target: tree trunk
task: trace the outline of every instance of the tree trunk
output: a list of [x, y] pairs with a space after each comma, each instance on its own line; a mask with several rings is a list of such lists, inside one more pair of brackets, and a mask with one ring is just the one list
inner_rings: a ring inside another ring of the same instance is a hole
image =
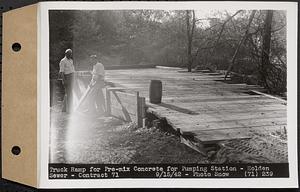
[[270, 52], [271, 34], [271, 27], [273, 14], [273, 10], [267, 10], [267, 12], [265, 20], [264, 29], [263, 40], [261, 62], [261, 68], [260, 72], [262, 80], [267, 89], [268, 88], [267, 77], [268, 73], [268, 69], [270, 65], [270, 61], [269, 56]]
[[[187, 37], [187, 64], [188, 72], [191, 72], [192, 70], [192, 47], [193, 37], [195, 26], [196, 21], [195, 20], [195, 12], [193, 11], [186, 10], [186, 19]], [[191, 16], [191, 12], [192, 14], [192, 19]]]

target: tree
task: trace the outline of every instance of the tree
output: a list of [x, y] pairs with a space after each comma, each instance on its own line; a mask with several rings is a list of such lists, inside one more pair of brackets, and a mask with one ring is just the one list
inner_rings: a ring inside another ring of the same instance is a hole
[[[57, 78], [57, 74], [59, 69], [59, 64], [60, 60], [64, 57], [64, 53], [66, 49], [70, 48], [73, 49], [73, 43], [74, 37], [71, 29], [74, 23], [74, 12], [70, 11], [53, 10], [49, 12], [49, 17], [51, 18], [49, 21], [49, 27], [50, 33], [49, 31], [50, 45], [49, 44], [50, 52], [50, 62], [49, 60], [50, 68], [50, 74], [51, 78]], [[61, 19], [63, 14], [63, 19]]]
[[[222, 62], [222, 65], [226, 65], [226, 59], [222, 57], [229, 54], [227, 53], [231, 48], [227, 48], [229, 44], [228, 35], [229, 34], [225, 32], [230, 29], [230, 27], [234, 29], [234, 33], [238, 32], [237, 26], [234, 21], [234, 17], [235, 17], [244, 11], [242, 10], [237, 10], [234, 14], [230, 15], [226, 10], [226, 16], [223, 21], [219, 15], [215, 15], [215, 17], [211, 17], [198, 19], [196, 21], [206, 20], [210, 22], [210, 26], [203, 30], [197, 29], [203, 33], [200, 38], [195, 40], [201, 40], [202, 42], [197, 45], [197, 50], [193, 57], [195, 61], [198, 58], [198, 67], [202, 67], [199, 65], [200, 63], [201, 57], [205, 59], [201, 62], [203, 62], [205, 67], [213, 71], [215, 67], [219, 67], [214, 64]], [[232, 26], [227, 27], [230, 23]], [[221, 12], [217, 12], [214, 14], [218, 14]], [[201, 51], [201, 55], [199, 54]], [[214, 35], [217, 34], [217, 36]]]
[[246, 29], [244, 34], [241, 38], [238, 45], [232, 58], [231, 61], [230, 65], [229, 65], [226, 73], [224, 78], [226, 81], [226, 79], [232, 68], [235, 63], [237, 55], [239, 51], [241, 46], [244, 42], [248, 35], [249, 31], [249, 29], [253, 20], [254, 16], [256, 12], [256, 10], [253, 10], [250, 15], [248, 25], [247, 24]]
[[195, 18], [195, 11], [187, 10], [186, 11], [186, 19], [187, 37], [187, 64], [188, 72], [191, 72], [192, 68], [192, 50], [193, 36], [195, 28], [196, 19]]
[[267, 89], [269, 87], [267, 79], [268, 74], [268, 70], [270, 67], [270, 57], [269, 59], [270, 52], [271, 34], [273, 12], [273, 10], [267, 10], [264, 27], [263, 40], [262, 50], [261, 57], [261, 69], [260, 71], [262, 80]]
[[139, 65], [148, 64], [181, 67], [186, 67], [191, 73], [193, 64], [198, 64], [197, 69], [225, 70], [255, 77], [254, 83], [261, 83], [269, 89], [284, 92], [286, 88], [286, 11], [277, 10], [273, 12], [261, 10], [211, 11], [207, 16], [196, 17], [204, 14], [194, 10], [105, 10], [97, 11], [88, 10], [84, 11], [50, 11], [50, 56], [51, 72], [57, 73], [58, 64], [66, 48], [73, 48], [75, 66], [77, 70], [88, 70], [88, 58], [90, 54], [99, 54], [103, 56], [101, 60], [104, 65]]

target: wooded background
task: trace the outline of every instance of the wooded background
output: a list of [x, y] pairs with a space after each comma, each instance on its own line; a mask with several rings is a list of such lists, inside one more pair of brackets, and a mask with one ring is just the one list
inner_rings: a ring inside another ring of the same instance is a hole
[[51, 10], [49, 14], [50, 30], [50, 78], [56, 78], [60, 59], [64, 57], [64, 51], [68, 48], [73, 49], [74, 61], [76, 70], [90, 70], [88, 62], [89, 55], [96, 54], [101, 57], [101, 61], [105, 66], [144, 65], [156, 65], [186, 67], [188, 71], [203, 69], [208, 69], [212, 71], [223, 70], [227, 72], [226, 77], [230, 71], [242, 75], [246, 79], [251, 76], [251, 83], [259, 84], [265, 87], [272, 93], [282, 93], [286, 92], [286, 12], [279, 10], [238, 10], [234, 11], [218, 10], [209, 11], [191, 10], [166, 11], [162, 10], [96, 10], [81, 10], [71, 11]]

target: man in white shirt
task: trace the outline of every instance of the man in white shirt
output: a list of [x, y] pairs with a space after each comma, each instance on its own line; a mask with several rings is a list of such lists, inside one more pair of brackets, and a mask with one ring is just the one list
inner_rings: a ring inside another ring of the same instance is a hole
[[104, 99], [103, 90], [101, 90], [105, 87], [104, 80], [105, 74], [105, 70], [103, 64], [99, 62], [97, 56], [95, 55], [91, 55], [90, 58], [91, 63], [93, 66], [92, 74], [92, 78], [89, 85], [93, 90], [92, 91], [90, 99], [91, 99], [90, 104], [89, 111], [90, 111], [97, 114], [103, 114], [105, 111], [105, 103]]
[[73, 96], [72, 92], [74, 83], [74, 73], [75, 71], [72, 58], [72, 51], [71, 49], [67, 49], [65, 52], [65, 57], [62, 59], [61, 60], [59, 64], [60, 69], [59, 72], [60, 77], [65, 88], [65, 95], [63, 109], [62, 111], [65, 112], [69, 113], [72, 111], [73, 103]]

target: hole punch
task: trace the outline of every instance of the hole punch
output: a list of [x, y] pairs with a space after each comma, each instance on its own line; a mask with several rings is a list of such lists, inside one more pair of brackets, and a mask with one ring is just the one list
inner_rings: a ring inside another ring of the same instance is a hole
[[21, 50], [21, 45], [18, 43], [14, 43], [12, 46], [13, 51], [17, 52]]
[[21, 148], [18, 146], [13, 146], [11, 150], [12, 154], [17, 155], [19, 155], [21, 152]]

